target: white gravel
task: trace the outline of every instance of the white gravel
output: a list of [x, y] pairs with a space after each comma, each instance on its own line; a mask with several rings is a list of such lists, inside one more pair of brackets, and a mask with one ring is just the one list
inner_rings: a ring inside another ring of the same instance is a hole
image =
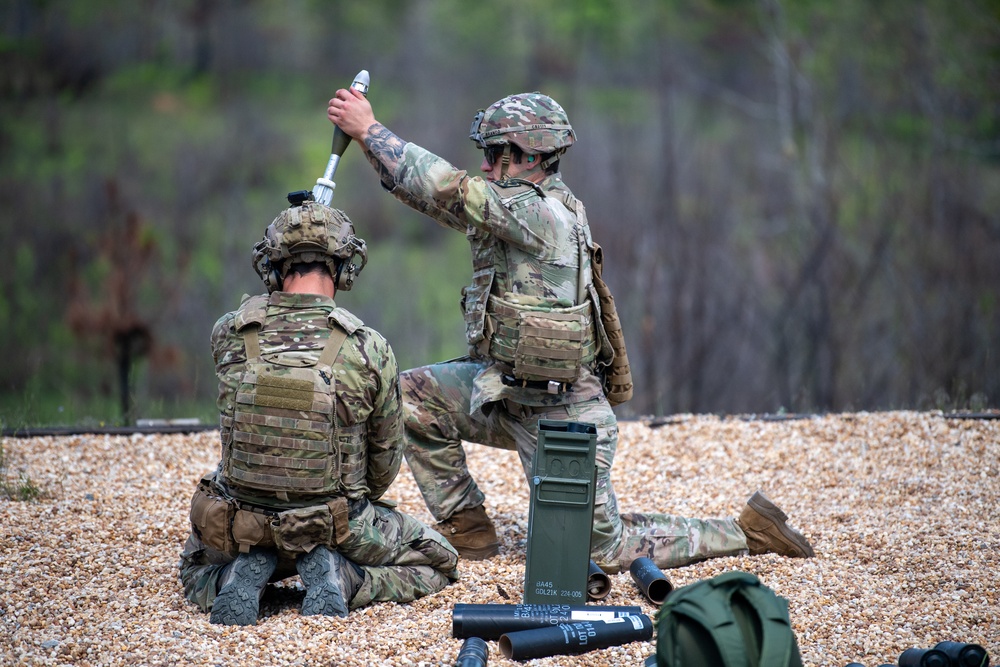
[[[1000, 663], [1000, 420], [950, 419], [939, 413], [892, 412], [836, 415], [778, 422], [680, 414], [656, 423], [624, 422], [614, 479], [623, 511], [653, 510], [700, 517], [735, 515], [755, 488], [764, 490], [812, 541], [818, 557], [805, 560], [766, 556], [718, 559], [666, 572], [676, 587], [735, 568], [751, 572], [790, 601], [792, 619], [806, 666], [842, 666], [853, 660], [871, 666], [894, 662], [904, 649], [950, 640], [980, 642]], [[452, 665], [463, 640], [451, 638], [451, 612], [455, 603], [516, 603], [522, 592], [528, 493], [516, 454], [470, 446], [470, 466], [478, 473], [502, 539], [501, 557], [462, 564], [463, 579], [443, 592], [406, 605], [380, 604], [353, 612], [347, 619], [299, 616], [302, 591], [294, 579], [268, 592], [259, 624], [248, 628], [218, 627], [183, 598], [177, 575], [178, 555], [188, 532], [188, 502], [197, 479], [217, 463], [217, 433], [189, 435], [79, 436], [2, 439], [9, 475], [25, 474], [47, 494], [40, 502], [0, 501], [0, 665], [197, 665], [235, 667], [286, 665]], [[639, 665], [653, 651], [653, 642], [640, 642], [575, 656], [559, 656], [531, 661], [530, 665]], [[431, 522], [405, 465], [389, 494], [413, 515]], [[654, 612], [626, 573], [612, 576], [613, 591], [601, 604], [633, 604]], [[503, 658], [496, 641], [490, 641], [490, 666], [523, 664]]]

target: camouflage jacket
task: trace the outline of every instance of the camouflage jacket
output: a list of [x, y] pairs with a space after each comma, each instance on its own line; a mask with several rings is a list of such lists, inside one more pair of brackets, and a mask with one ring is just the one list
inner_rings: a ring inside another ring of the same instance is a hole
[[577, 223], [577, 216], [570, 206], [575, 199], [558, 174], [549, 175], [537, 186], [524, 181], [514, 181], [502, 185], [469, 175], [441, 158], [409, 142], [391, 183], [384, 183], [397, 198], [443, 225], [466, 234], [472, 250], [473, 283], [463, 289], [463, 307], [471, 356], [485, 361], [484, 371], [475, 380], [471, 407], [473, 412], [488, 402], [507, 398], [526, 405], [549, 405], [579, 402], [603, 395], [600, 379], [588, 368], [583, 368], [570, 393], [552, 395], [543, 390], [504, 386], [500, 376], [510, 370], [494, 360], [483, 357], [482, 346], [486, 298], [491, 294], [501, 297], [511, 294], [580, 303], [580, 233], [590, 242], [589, 227]]
[[[373, 500], [383, 495], [397, 475], [402, 460], [402, 412], [396, 360], [389, 344], [381, 334], [366, 326], [347, 310], [337, 307], [331, 298], [313, 294], [295, 294], [278, 291], [267, 297], [266, 320], [259, 334], [261, 355], [265, 360], [276, 357], [299, 358], [315, 364], [329, 336], [328, 320], [334, 320], [349, 333], [334, 366], [337, 377], [337, 420], [343, 426], [365, 423], [367, 428], [367, 466], [364, 492]], [[231, 413], [246, 361], [243, 335], [234, 328], [238, 310], [226, 314], [216, 322], [211, 335], [212, 350], [219, 382], [217, 405], [221, 415]], [[248, 502], [266, 505], [275, 503], [274, 497], [238, 494], [226, 489], [232, 495]], [[290, 498], [286, 505], [315, 504], [319, 499], [312, 497], [307, 499]], [[227, 443], [226, 433], [223, 427], [223, 449]], [[224, 481], [218, 473], [217, 480], [224, 486]], [[251, 297], [245, 296], [241, 308]]]

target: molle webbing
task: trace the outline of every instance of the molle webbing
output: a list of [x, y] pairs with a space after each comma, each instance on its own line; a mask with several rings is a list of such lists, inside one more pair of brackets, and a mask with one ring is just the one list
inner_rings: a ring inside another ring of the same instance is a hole
[[[246, 443], [263, 447], [302, 450], [313, 452], [328, 453], [332, 450], [328, 441], [282, 436], [263, 435], [252, 433], [239, 432], [234, 435], [234, 441]], [[316, 465], [291, 465], [291, 458], [257, 455], [241, 452], [234, 452], [233, 457], [237, 459], [262, 465], [279, 466], [293, 468], [314, 468]], [[289, 463], [280, 464], [284, 461]]]
[[[583, 345], [587, 332], [583, 327], [585, 322], [589, 327], [590, 320], [576, 314], [552, 312], [539, 316], [526, 315], [522, 319], [522, 324], [515, 354], [515, 377], [537, 376], [557, 380], [571, 381], [576, 378], [582, 365], [583, 355]], [[565, 323], [566, 329], [556, 328], [561, 323]]]
[[[329, 432], [330, 428], [329, 422], [309, 420], [292, 417], [283, 417], [251, 413], [237, 410], [235, 418], [244, 423], [283, 429], [316, 431], [320, 432], [324, 431]], [[346, 430], [342, 427], [338, 430], [342, 433]], [[230, 426], [233, 420], [229, 418]]]
[[513, 377], [524, 380], [552, 380], [570, 382], [576, 379], [582, 367], [591, 363], [596, 359], [597, 343], [594, 335], [592, 308], [589, 301], [581, 305], [563, 308], [544, 305], [523, 305], [491, 295], [488, 302], [488, 310], [492, 332], [490, 344], [490, 357], [513, 365]]
[[340, 492], [348, 482], [356, 484], [359, 477], [363, 479], [364, 457], [357, 454], [364, 451], [365, 424], [338, 426], [336, 414], [336, 374], [331, 369], [348, 334], [340, 326], [334, 326], [316, 364], [310, 367], [289, 367], [262, 361], [258, 334], [259, 326], [249, 326], [243, 333], [248, 362], [236, 396], [236, 405], [231, 416], [232, 436], [225, 463], [225, 475], [232, 484], [256, 491], [269, 491], [281, 495], [290, 492], [302, 494], [328, 494]]

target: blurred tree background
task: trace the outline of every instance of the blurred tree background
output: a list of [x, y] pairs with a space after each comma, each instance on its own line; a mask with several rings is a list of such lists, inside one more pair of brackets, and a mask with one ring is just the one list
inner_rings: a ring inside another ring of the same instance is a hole
[[[1000, 0], [561, 0], [513, 5], [442, 0], [369, 0], [365, 3], [305, 0], [9, 0], [0, 7], [0, 122], [0, 323], [6, 350], [0, 387], [0, 419], [5, 425], [131, 422], [136, 417], [214, 417], [215, 377], [207, 339], [216, 318], [262, 287], [250, 265], [250, 249], [293, 190], [310, 189], [327, 163], [332, 128], [325, 117], [326, 100], [363, 68], [369, 70], [375, 114], [394, 132], [475, 173], [480, 159], [466, 133], [475, 111], [512, 92], [541, 90], [563, 103], [580, 138], [563, 161], [564, 177], [584, 202], [623, 318], [637, 397], [617, 410], [623, 416], [700, 412], [848, 411], [903, 408], [984, 409], [1000, 402]], [[349, 147], [338, 171], [334, 205], [347, 210], [372, 252], [358, 288], [337, 300], [389, 337], [403, 368], [464, 354], [458, 298], [470, 272], [465, 239], [408, 210], [383, 192], [358, 147]]]

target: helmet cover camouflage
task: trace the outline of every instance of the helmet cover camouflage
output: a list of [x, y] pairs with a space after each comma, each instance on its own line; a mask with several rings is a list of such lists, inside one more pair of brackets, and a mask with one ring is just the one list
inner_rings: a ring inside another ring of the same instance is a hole
[[474, 119], [469, 136], [483, 150], [489, 146], [509, 143], [517, 146], [525, 154], [545, 154], [563, 151], [575, 142], [575, 134], [563, 109], [555, 100], [537, 91], [512, 95], [497, 101], [485, 110], [480, 110]]
[[[365, 241], [354, 236], [353, 224], [344, 212], [313, 201], [306, 201], [300, 205], [294, 205], [281, 212], [267, 228], [263, 239], [253, 246], [253, 268], [263, 280], [270, 293], [281, 288], [281, 283], [294, 263], [323, 262], [327, 264], [339, 290], [345, 291], [351, 289], [354, 279], [361, 271], [367, 261], [367, 251]], [[352, 261], [355, 256], [360, 256], [361, 262], [358, 266]]]

